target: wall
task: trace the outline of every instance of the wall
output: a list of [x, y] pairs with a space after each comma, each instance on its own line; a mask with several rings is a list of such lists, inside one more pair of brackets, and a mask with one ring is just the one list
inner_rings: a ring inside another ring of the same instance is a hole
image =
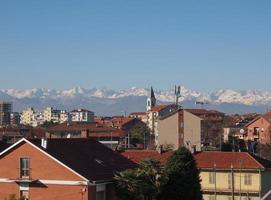
[[[241, 180], [240, 177], [240, 172], [236, 171], [234, 173], [234, 190], [238, 195], [235, 195], [239, 197], [240, 187], [242, 192], [246, 194], [250, 192], [252, 193], [248, 195], [253, 197], [252, 192], [256, 198], [254, 199], [259, 199], [259, 194], [257, 194], [260, 190], [260, 177], [259, 172], [255, 171], [255, 172], [248, 171], [248, 172], [243, 171], [241, 174]], [[228, 179], [229, 173], [231, 176], [231, 171], [229, 170], [227, 171], [217, 171], [216, 174], [216, 188], [217, 192], [222, 192], [228, 193], [228, 196], [231, 196], [232, 189], [229, 186]], [[202, 182], [202, 190], [206, 192], [207, 191], [211, 193], [214, 193], [215, 189], [215, 184], [210, 184], [209, 181], [209, 173], [214, 171], [201, 171], [200, 175]], [[248, 186], [247, 187], [244, 183], [244, 175], [248, 173], [252, 175], [252, 185]], [[220, 198], [216, 198], [219, 199], [223, 199], [222, 197]], [[241, 181], [241, 187], [240, 184], [240, 179]]]
[[[270, 126], [270, 122], [266, 121], [264, 118], [260, 118], [253, 123], [248, 126], [248, 139], [253, 141], [255, 136], [257, 136], [252, 133], [254, 133], [254, 129], [255, 127], [259, 127], [260, 129], [260, 133], [259, 131], [260, 137], [260, 142], [264, 144], [271, 144], [271, 139]], [[262, 132], [262, 127], [265, 130], [263, 131]]]
[[183, 112], [184, 116], [184, 143], [187, 147], [187, 144], [186, 144], [189, 140], [191, 147], [195, 145], [196, 147], [196, 151], [201, 151], [201, 118], [198, 117], [184, 110]]
[[[14, 180], [19, 179], [19, 157], [30, 157], [30, 179], [34, 180], [55, 181], [74, 181], [79, 182], [78, 185], [68, 185], [44, 184], [38, 183], [40, 184], [30, 185], [29, 189], [30, 199], [39, 200], [39, 199], [46, 200], [50, 200], [54, 199], [57, 200], [63, 199], [67, 200], [82, 199], [82, 193], [81, 193], [83, 186], [80, 185], [80, 182], [85, 181], [82, 178], [65, 168], [58, 163], [27, 143], [23, 143], [23, 144], [14, 149], [0, 158], [0, 164], [1, 168], [0, 173], [0, 199], [2, 200], [10, 194], [15, 194], [19, 197], [19, 184], [13, 182], [7, 183], [9, 181], [2, 181], [5, 179], [10, 180]], [[88, 200], [88, 190], [84, 196], [83, 194], [83, 200]]]
[[158, 146], [162, 145], [166, 146], [168, 145], [172, 145], [174, 150], [178, 149], [179, 145], [179, 114], [177, 111], [176, 113], [164, 119], [160, 119], [158, 122], [158, 131], [159, 135], [158, 140]]

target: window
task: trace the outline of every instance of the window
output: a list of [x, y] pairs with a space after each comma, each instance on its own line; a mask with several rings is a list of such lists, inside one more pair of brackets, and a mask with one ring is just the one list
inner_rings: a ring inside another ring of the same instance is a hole
[[20, 158], [20, 178], [27, 179], [28, 179], [30, 175], [30, 171], [29, 158]]
[[209, 184], [215, 184], [215, 172], [209, 172]]
[[106, 198], [106, 186], [104, 185], [99, 185], [97, 186], [96, 187], [96, 200], [105, 200]]
[[248, 185], [252, 185], [252, 175], [250, 174], [245, 174], [244, 179], [244, 184], [248, 186]]

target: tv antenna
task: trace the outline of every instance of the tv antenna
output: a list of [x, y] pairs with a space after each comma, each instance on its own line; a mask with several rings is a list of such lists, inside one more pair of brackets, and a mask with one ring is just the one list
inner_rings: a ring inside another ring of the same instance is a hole
[[175, 90], [176, 102], [175, 103], [177, 107], [181, 106], [179, 104], [179, 99], [182, 97], [181, 92], [181, 86], [179, 86], [175, 85]]

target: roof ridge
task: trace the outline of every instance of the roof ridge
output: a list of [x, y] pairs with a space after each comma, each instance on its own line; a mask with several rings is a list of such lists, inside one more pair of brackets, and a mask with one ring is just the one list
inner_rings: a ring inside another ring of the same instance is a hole
[[256, 159], [249, 153], [247, 153], [252, 159], [258, 163], [261, 167], [265, 169], [265, 167]]

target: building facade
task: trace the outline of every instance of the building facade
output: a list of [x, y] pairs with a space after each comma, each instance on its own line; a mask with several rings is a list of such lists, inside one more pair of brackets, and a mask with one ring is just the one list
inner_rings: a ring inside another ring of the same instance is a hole
[[43, 114], [43, 120], [44, 122], [48, 122], [59, 123], [60, 121], [60, 116], [61, 110], [54, 109], [51, 107], [46, 107], [48, 108], [44, 109]]
[[84, 200], [115, 200], [112, 184], [112, 179], [115, 171], [121, 171], [133, 167], [133, 163], [116, 153], [93, 140], [80, 139], [58, 140], [30, 140], [23, 139], [0, 153], [0, 163], [1, 167], [0, 174], [0, 199], [8, 198], [11, 195], [16, 195], [17, 198], [21, 197], [30, 200], [73, 200], [77, 199]]
[[10, 124], [10, 115], [12, 111], [12, 104], [8, 102], [0, 102], [0, 127], [7, 126], [11, 125]]
[[70, 112], [71, 117], [71, 121], [76, 122], [94, 122], [94, 112], [84, 109], [77, 109]]
[[25, 125], [29, 125], [32, 126], [34, 121], [35, 121], [35, 112], [34, 108], [30, 107], [22, 111], [20, 119], [21, 120], [21, 124]]
[[162, 146], [166, 148], [168, 147], [175, 150], [181, 146], [185, 146], [192, 151], [201, 151], [201, 125], [202, 119], [183, 109], [178, 110], [167, 115], [159, 118], [158, 125], [157, 145]]
[[253, 156], [246, 152], [202, 152], [195, 155], [198, 167], [200, 169], [200, 173], [203, 195], [205, 200], [234, 200], [238, 199], [245, 200], [260, 200], [270, 191], [271, 187], [270, 181], [271, 179], [271, 162], [266, 160], [261, 159]]
[[259, 142], [263, 144], [271, 144], [271, 112], [269, 112], [257, 117], [246, 125], [247, 133], [247, 139], [251, 141], [254, 141]]

